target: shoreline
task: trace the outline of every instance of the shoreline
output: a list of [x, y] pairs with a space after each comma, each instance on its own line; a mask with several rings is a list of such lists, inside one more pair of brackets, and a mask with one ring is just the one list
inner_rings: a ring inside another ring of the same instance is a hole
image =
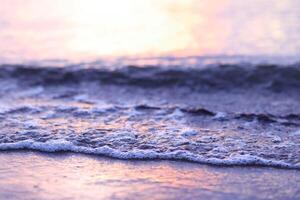
[[294, 167], [282, 164], [283, 165], [265, 164], [261, 164], [260, 162], [254, 163], [231, 163], [233, 164], [227, 163], [203, 161], [199, 161], [183, 158], [182, 159], [178, 158], [148, 157], [144, 157], [140, 158], [138, 157], [134, 158], [130, 157], [118, 157], [112, 156], [108, 154], [105, 154], [90, 152], [66, 150], [44, 151], [39, 149], [32, 149], [28, 148], [22, 149], [10, 149], [2, 150], [0, 147], [0, 154], [5, 153], [34, 153], [44, 155], [42, 154], [49, 155], [58, 156], [68, 154], [72, 154], [80, 156], [85, 156], [93, 158], [101, 158], [121, 161], [138, 162], [171, 162], [188, 163], [192, 164], [208, 166], [209, 167], [232, 168], [238, 167], [243, 168], [264, 168], [288, 170], [295, 170], [300, 172], [300, 167]]
[[31, 151], [0, 151], [0, 161], [2, 164], [0, 168], [0, 198], [27, 199], [137, 199], [222, 199], [299, 199], [300, 195], [300, 171], [288, 169], [281, 169], [269, 167], [245, 166], [224, 167], [188, 162], [173, 161], [163, 160], [159, 161], [155, 160], [122, 160], [93, 155], [89, 155], [66, 152], [62, 153], [50, 153]]

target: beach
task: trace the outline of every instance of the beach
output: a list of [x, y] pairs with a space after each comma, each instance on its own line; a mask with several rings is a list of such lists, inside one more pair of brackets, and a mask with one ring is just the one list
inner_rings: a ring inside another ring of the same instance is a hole
[[0, 199], [57, 199], [218, 199], [222, 200], [237, 199], [278, 199], [295, 200], [300, 198], [300, 172], [297, 170], [288, 170], [275, 168], [250, 166], [248, 167], [219, 167], [194, 163], [173, 161], [153, 161], [121, 160], [104, 157], [86, 155], [70, 153], [56, 153], [52, 154], [27, 151], [0, 152]]
[[259, 200], [300, 200], [300, 0], [146, 0], [142, 1], [132, 0], [25, 0], [1, 0], [0, 14], [0, 199], [35, 200], [72, 199], [156, 199]]

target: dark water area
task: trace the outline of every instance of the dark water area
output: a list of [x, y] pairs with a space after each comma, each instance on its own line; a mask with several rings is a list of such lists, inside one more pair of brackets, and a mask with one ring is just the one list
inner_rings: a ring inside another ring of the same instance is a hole
[[189, 89], [193, 89], [199, 91], [204, 91], [228, 89], [264, 89], [276, 92], [291, 92], [293, 91], [297, 93], [300, 86], [300, 64], [296, 64], [283, 66], [272, 64], [262, 64], [258, 65], [244, 64], [216, 64], [198, 68], [196, 67], [192, 68], [188, 67], [172, 66], [163, 67], [157, 66], [130, 66], [117, 68], [107, 67], [94, 67], [86, 68], [79, 65], [71, 67], [67, 66], [62, 68], [54, 67], [46, 67], [19, 65], [4, 65], [0, 66], [0, 77], [7, 79], [14, 78], [26, 85], [41, 85], [45, 86], [49, 85], [68, 84], [79, 84], [83, 82], [97, 82], [101, 84], [125, 86], [134, 86], [142, 88], [150, 88], [185, 87]]

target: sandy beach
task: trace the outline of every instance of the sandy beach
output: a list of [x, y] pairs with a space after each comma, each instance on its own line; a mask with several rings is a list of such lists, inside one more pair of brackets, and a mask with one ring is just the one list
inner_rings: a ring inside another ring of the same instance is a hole
[[276, 199], [295, 200], [300, 198], [300, 171], [263, 167], [219, 167], [186, 162], [170, 161], [145, 161], [121, 160], [81, 154], [67, 153], [56, 153], [52, 154], [27, 151], [0, 152], [0, 199], [110, 199], [219, 199], [223, 200], [238, 199]]
[[1, 0], [0, 14], [0, 200], [118, 200], [203, 200], [300, 200], [300, 0], [130, 0]]

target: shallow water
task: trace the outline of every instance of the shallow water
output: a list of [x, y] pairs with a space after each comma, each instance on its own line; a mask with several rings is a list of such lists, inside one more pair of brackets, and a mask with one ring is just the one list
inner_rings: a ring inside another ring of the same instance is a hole
[[174, 159], [221, 165], [257, 165], [300, 168], [300, 112], [299, 99], [300, 73], [298, 65], [288, 66], [237, 66], [226, 65], [199, 69], [171, 69], [156, 67], [142, 68], [130, 67], [112, 70], [107, 69], [65, 68], [46, 68], [19, 66], [2, 66], [1, 74], [0, 103], [0, 150], [29, 149], [51, 152], [68, 151], [102, 155], [125, 159]]
[[241, 199], [248, 200], [253, 199], [257, 200], [262, 199], [280, 199], [295, 200], [300, 198], [300, 189], [299, 184], [300, 180], [299, 171], [268, 168], [257, 168], [253, 167], [245, 168], [238, 167], [230, 168], [225, 168], [170, 161], [163, 161], [159, 162], [151, 161], [124, 161], [95, 157], [70, 154], [46, 154], [27, 152], [11, 152], [9, 153], [0, 153], [0, 199], [7, 199], [116, 199], [215, 199], [220, 200]]

